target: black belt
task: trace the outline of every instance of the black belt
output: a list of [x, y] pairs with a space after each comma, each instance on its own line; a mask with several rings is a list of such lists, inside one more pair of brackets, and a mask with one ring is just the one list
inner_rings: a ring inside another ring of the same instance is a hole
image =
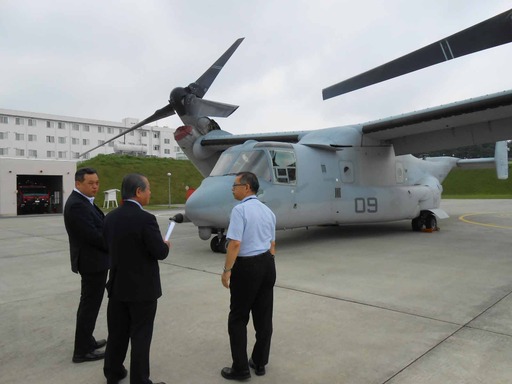
[[270, 251], [271, 250], [267, 250], [266, 252], [256, 255], [252, 256], [243, 256], [237, 257], [236, 261], [238, 262], [241, 261], [246, 261], [255, 260], [256, 258], [260, 258], [268, 256], [273, 256]]

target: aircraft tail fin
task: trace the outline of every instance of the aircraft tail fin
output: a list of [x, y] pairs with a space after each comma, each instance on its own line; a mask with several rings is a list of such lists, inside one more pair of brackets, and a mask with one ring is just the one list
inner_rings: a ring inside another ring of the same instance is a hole
[[504, 180], [508, 179], [508, 150], [507, 141], [500, 141], [496, 142], [495, 151], [495, 156], [490, 158], [466, 159], [459, 159], [457, 162], [457, 167], [465, 169], [472, 169], [491, 168], [495, 167], [497, 174], [497, 179]]

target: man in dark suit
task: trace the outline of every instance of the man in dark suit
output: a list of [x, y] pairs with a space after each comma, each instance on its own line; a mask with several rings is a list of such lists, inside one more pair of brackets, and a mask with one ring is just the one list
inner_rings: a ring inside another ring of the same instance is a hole
[[107, 249], [102, 235], [103, 229], [104, 214], [93, 202], [99, 188], [99, 180], [96, 170], [89, 168], [80, 168], [75, 174], [75, 187], [66, 202], [64, 210], [64, 220], [69, 239], [70, 248], [71, 266], [72, 271], [81, 275], [81, 295], [77, 314], [74, 351], [72, 361], [76, 363], [98, 360], [104, 358], [104, 353], [96, 350], [106, 345], [106, 340], [95, 340], [93, 333], [101, 304], [103, 299], [109, 264]]
[[149, 203], [151, 192], [149, 182], [145, 176], [138, 174], [129, 174], [124, 177], [121, 189], [123, 205], [108, 214], [105, 220], [104, 233], [112, 263], [107, 288], [109, 300], [107, 310], [108, 342], [105, 354], [104, 374], [109, 384], [117, 383], [127, 375], [127, 371], [123, 365], [126, 355], [129, 341], [131, 343], [130, 384], [151, 384], [150, 376], [149, 355], [158, 298], [162, 295], [158, 261], [166, 258], [169, 252], [170, 243], [163, 239], [155, 216], [142, 208]]

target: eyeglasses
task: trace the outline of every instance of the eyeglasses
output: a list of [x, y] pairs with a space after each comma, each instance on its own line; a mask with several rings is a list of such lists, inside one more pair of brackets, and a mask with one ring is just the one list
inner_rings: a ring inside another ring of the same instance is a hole
[[232, 187], [233, 188], [240, 186], [244, 186], [248, 184], [233, 184]]

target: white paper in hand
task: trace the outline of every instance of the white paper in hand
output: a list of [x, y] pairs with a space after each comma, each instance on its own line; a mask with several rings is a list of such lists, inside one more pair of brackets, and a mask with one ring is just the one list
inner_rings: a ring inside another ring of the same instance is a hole
[[170, 221], [169, 226], [168, 228], [164, 239], [166, 240], [164, 241], [168, 241], [170, 237], [176, 223], [174, 221]]

